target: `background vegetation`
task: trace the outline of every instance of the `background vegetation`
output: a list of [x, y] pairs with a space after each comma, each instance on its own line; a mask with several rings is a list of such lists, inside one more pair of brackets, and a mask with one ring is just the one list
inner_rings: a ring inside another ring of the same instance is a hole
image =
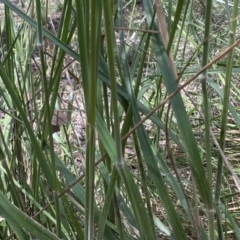
[[42, 1], [13, 1], [1, 0], [1, 7], [0, 118], [0, 239], [100, 239], [240, 239], [239, 220], [239, 158], [240, 110], [239, 87], [239, 5], [238, 0], [178, 1], [124, 0]]

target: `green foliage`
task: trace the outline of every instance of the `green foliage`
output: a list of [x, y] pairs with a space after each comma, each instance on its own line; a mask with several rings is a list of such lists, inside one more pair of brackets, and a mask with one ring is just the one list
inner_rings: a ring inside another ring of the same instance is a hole
[[1, 13], [5, 23], [1, 25], [0, 100], [0, 239], [7, 239], [202, 239], [240, 239], [240, 235], [237, 221], [238, 213], [231, 212], [232, 202], [238, 206], [240, 187], [238, 161], [236, 155], [239, 151], [234, 141], [228, 141], [239, 133], [239, 85], [237, 79], [239, 74], [237, 44], [237, 32], [238, 0], [231, 5], [226, 0], [224, 5], [219, 1], [198, 2], [194, 1], [157, 1], [154, 6], [150, 0], [138, 1], [74, 1], [68, 0], [61, 2], [24, 1], [22, 6], [13, 4], [6, 0], [2, 0]]

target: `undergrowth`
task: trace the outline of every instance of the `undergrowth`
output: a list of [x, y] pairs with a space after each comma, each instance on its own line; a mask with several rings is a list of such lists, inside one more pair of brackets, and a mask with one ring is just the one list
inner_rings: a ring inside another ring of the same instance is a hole
[[0, 239], [187, 239], [240, 239], [239, 223], [239, 136], [240, 132], [239, 105], [239, 32], [238, 1], [157, 1], [154, 5], [151, 0], [137, 1], [108, 0], [98, 1], [25, 1], [21, 2], [2, 0], [0, 7], [1, 16], [0, 65], [0, 159]]

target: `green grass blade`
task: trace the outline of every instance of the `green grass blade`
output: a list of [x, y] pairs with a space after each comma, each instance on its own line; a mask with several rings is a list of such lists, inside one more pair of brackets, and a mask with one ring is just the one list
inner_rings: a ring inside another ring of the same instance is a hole
[[13, 102], [17, 108], [21, 116], [27, 130], [30, 138], [34, 146], [39, 163], [42, 168], [46, 178], [51, 186], [52, 183], [52, 176], [48, 163], [36, 137], [30, 124], [28, 120], [25, 112], [18, 97], [17, 96], [9, 78], [5, 71], [5, 70], [1, 63], [0, 64], [0, 75], [5, 86], [12, 99]]
[[22, 228], [26, 230], [27, 232], [40, 239], [44, 239], [55, 240], [59, 239], [57, 236], [28, 216], [13, 205], [4, 195], [0, 190], [0, 211], [2, 216], [8, 221], [10, 225], [16, 232], [15, 232], [19, 238], [20, 239], [26, 239], [26, 235], [23, 232]]

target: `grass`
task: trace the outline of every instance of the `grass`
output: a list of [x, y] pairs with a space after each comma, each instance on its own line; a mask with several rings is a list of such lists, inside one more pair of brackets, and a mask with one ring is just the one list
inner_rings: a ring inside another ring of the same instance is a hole
[[151, 1], [65, 1], [61, 2], [35, 1], [24, 1], [23, 5], [13, 4], [6, 0], [1, 1], [1, 36], [0, 89], [1, 93], [0, 148], [0, 217], [0, 239], [190, 239], [240, 239], [239, 222], [239, 166], [238, 146], [240, 122], [239, 117], [238, 48], [239, 44], [238, 19], [238, 0], [231, 2], [207, 1], [207, 5], [189, 1], [157, 1], [154, 7]]

